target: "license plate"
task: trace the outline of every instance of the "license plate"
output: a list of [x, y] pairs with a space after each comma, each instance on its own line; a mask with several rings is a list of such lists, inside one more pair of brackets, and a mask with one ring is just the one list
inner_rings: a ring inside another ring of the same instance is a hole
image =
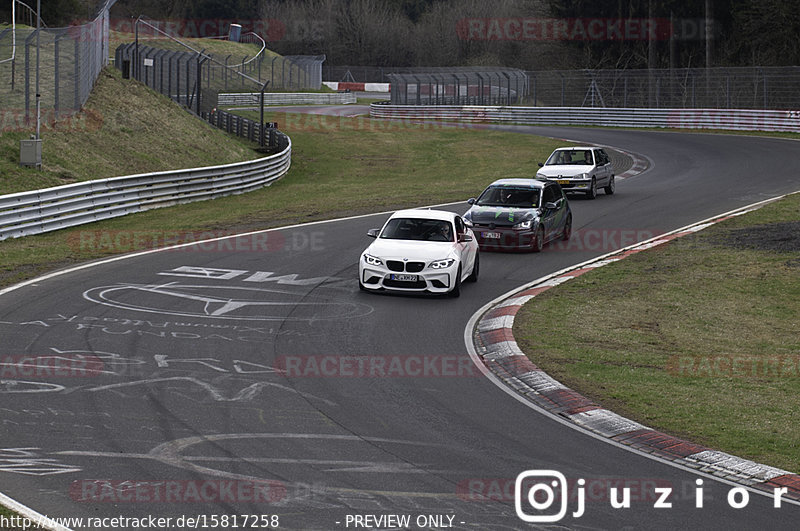
[[498, 232], [483, 232], [481, 236], [485, 239], [500, 239], [502, 235]]
[[418, 275], [396, 274], [391, 274], [389, 279], [404, 282], [418, 282]]
[[561, 185], [567, 185], [571, 184], [571, 181], [567, 180], [557, 180], [557, 183]]

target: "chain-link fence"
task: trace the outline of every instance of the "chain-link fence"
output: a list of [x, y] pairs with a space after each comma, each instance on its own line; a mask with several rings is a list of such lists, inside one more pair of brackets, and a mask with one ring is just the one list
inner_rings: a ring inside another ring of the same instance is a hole
[[391, 104], [426, 105], [511, 105], [524, 101], [528, 92], [528, 77], [522, 70], [508, 68], [502, 69], [480, 68], [432, 68], [415, 70], [407, 73], [392, 73], [388, 75], [391, 85]]
[[[281, 133], [271, 130], [270, 124], [243, 119], [217, 110], [219, 92], [265, 93], [271, 80], [271, 72], [267, 68], [259, 69], [257, 61], [244, 61], [232, 65], [229, 55], [223, 61], [205, 53], [170, 50], [133, 43], [119, 45], [115, 52], [115, 65], [123, 72], [123, 77], [136, 79], [152, 89], [176, 101], [212, 124], [229, 132], [258, 143], [264, 147], [281, 148]], [[308, 58], [308, 64], [321, 63], [319, 58]], [[302, 69], [292, 77], [302, 78]], [[244, 72], [249, 72], [259, 77], [250, 76]]]
[[[563, 70], [525, 71], [528, 80], [527, 91], [516, 101], [520, 104], [534, 106], [605, 107], [622, 108], [695, 108], [748, 109], [800, 109], [800, 67], [720, 67], [716, 68], [632, 70]], [[326, 81], [377, 82], [392, 82], [416, 71], [408, 68], [345, 66], [340, 67], [327, 65], [322, 69]], [[439, 68], [428, 76], [450, 86], [449, 90], [452, 94], [456, 83], [449, 68]], [[479, 98], [463, 98], [470, 93], [481, 92], [480, 81], [471, 82], [465, 90], [463, 79], [460, 84], [463, 102], [472, 102]], [[455, 104], [455, 98], [429, 98], [420, 93], [419, 104]], [[408, 104], [417, 104], [412, 81], [412, 92]]]
[[39, 95], [40, 110], [46, 121], [66, 117], [78, 111], [87, 100], [101, 69], [108, 61], [108, 10], [102, 12], [91, 23], [63, 28], [42, 28], [38, 30], [27, 27], [10, 27], [0, 30], [0, 109], [7, 118], [11, 113], [28, 127], [36, 124], [36, 96]]
[[530, 95], [526, 103], [537, 106], [618, 107], [629, 108], [706, 108], [729, 109], [800, 109], [800, 67], [730, 67], [732, 68], [687, 69], [552, 71], [527, 72], [530, 78]]
[[220, 93], [241, 92], [252, 93], [264, 90], [319, 89], [322, 81], [321, 66], [325, 56], [289, 56], [285, 57], [263, 53], [249, 57], [219, 56], [199, 51], [184, 51], [133, 43], [119, 45], [115, 53], [115, 63], [125, 75], [132, 77], [178, 102], [198, 112], [216, 107], [216, 95]]

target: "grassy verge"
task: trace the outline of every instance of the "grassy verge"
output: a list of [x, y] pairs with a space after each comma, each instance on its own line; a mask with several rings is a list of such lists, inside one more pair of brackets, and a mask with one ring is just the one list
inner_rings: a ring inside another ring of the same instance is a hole
[[[361, 213], [466, 199], [477, 194], [493, 179], [508, 176], [531, 176], [537, 160], [542, 160], [561, 142], [525, 135], [469, 129], [439, 128], [430, 125], [392, 124], [361, 118], [320, 117], [283, 113], [267, 115], [269, 120], [278, 120], [294, 142], [291, 173], [271, 187], [238, 196], [156, 210], [67, 230], [1, 242], [0, 284], [10, 284], [54, 268], [135, 249], [113, 245], [81, 247], [79, 237], [87, 231], [131, 231], [163, 235], [167, 231], [223, 231], [259, 229]], [[191, 132], [165, 132], [161, 135], [172, 141]]]
[[[155, 31], [143, 25], [139, 41], [140, 46], [146, 46], [173, 51], [192, 52], [187, 46], [210, 55], [223, 62], [227, 56], [231, 65], [253, 57], [261, 51], [261, 45], [256, 43], [233, 42], [226, 39], [202, 38], [196, 38], [180, 37], [178, 43], [174, 40], [160, 35], [156, 36], [152, 35]], [[135, 33], [112, 31], [109, 37], [109, 44], [112, 52], [121, 44], [135, 42]], [[264, 49], [267, 60], [280, 55], [268, 49]], [[151, 35], [144, 35], [145, 31]]]
[[800, 406], [800, 222], [800, 194], [756, 211], [592, 272], [537, 297], [521, 309], [514, 323], [515, 338], [531, 360], [557, 379], [611, 409], [654, 428], [741, 456], [796, 472], [800, 471], [800, 427], [794, 418]]

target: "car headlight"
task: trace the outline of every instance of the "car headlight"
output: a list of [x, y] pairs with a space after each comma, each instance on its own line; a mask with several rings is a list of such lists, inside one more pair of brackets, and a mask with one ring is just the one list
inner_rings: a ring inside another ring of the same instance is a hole
[[527, 229], [531, 228], [533, 221], [534, 220], [527, 220], [516, 224], [511, 228], [515, 229]]
[[464, 224], [468, 227], [473, 227], [473, 223], [471, 219], [471, 216], [464, 214], [466, 215], [462, 218], [464, 222]]
[[431, 269], [443, 269], [448, 268], [454, 264], [455, 260], [451, 258], [449, 259], [438, 260], [431, 263], [430, 266]]
[[377, 266], [381, 266], [382, 264], [382, 260], [380, 260], [380, 259], [364, 253], [363, 257], [365, 262], [369, 265]]
[[577, 174], [576, 178], [581, 179], [587, 179], [590, 177], [589, 173], [582, 173], [578, 175]]

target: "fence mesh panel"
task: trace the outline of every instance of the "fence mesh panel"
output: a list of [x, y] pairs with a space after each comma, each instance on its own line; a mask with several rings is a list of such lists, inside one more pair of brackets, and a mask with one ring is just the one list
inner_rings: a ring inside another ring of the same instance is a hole
[[83, 25], [60, 28], [42, 28], [38, 30], [26, 27], [0, 29], [0, 109], [5, 116], [14, 115], [28, 127], [36, 123], [36, 110], [37, 78], [41, 110], [45, 120], [67, 117], [79, 111], [88, 98], [101, 69], [108, 63], [108, 12], [103, 12], [93, 21]]
[[[524, 72], [528, 79], [528, 89], [516, 102], [525, 105], [540, 106], [664, 108], [800, 109], [800, 67], [717, 67], [708, 69], [700, 68], [639, 70], [545, 70]], [[412, 85], [411, 99], [408, 103], [416, 103], [412, 80], [404, 81], [408, 73], [419, 72], [418, 69], [403, 68], [325, 65], [323, 72], [327, 81], [380, 82], [401, 83], [398, 87], [402, 93], [405, 84]], [[446, 84], [449, 76], [450, 92], [456, 83], [451, 74], [453, 68], [424, 69], [431, 76]], [[454, 104], [456, 98], [429, 98], [421, 94], [419, 104]], [[477, 81], [471, 91], [481, 90]], [[497, 68], [484, 71], [504, 70]]]
[[764, 109], [791, 109], [800, 107], [800, 93], [797, 89], [800, 78], [800, 67], [743, 67], [700, 69], [547, 71], [527, 72], [530, 78], [530, 94], [526, 103], [538, 106], [567, 106], [590, 107]]

